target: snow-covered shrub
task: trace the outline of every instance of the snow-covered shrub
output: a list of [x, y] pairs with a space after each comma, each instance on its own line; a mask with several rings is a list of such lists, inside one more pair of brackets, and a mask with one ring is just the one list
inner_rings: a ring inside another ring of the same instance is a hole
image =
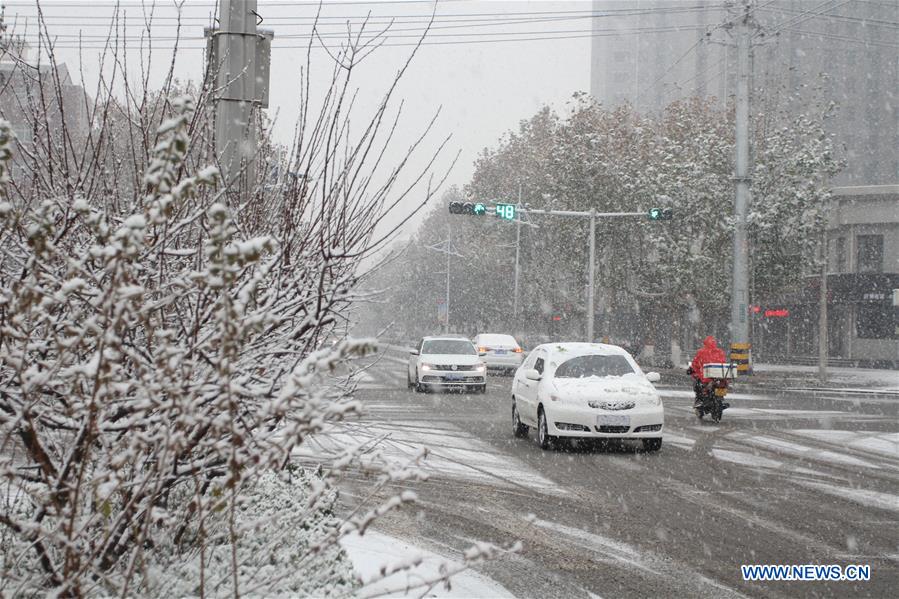
[[[354, 446], [316, 475], [295, 469], [287, 483], [283, 474], [298, 446], [361, 410], [349, 384], [334, 384], [335, 369], [351, 382], [352, 359], [374, 350], [373, 340], [344, 340], [324, 346], [323, 339], [346, 327], [362, 273], [358, 263], [388, 242], [392, 230], [379, 225], [411, 187], [394, 192], [405, 159], [370, 184], [390, 137], [381, 128], [396, 127], [395, 119], [385, 118], [394, 84], [360, 134], [329, 136], [321, 131], [350, 131], [351, 108], [345, 105], [354, 63], [362, 59], [350, 43], [340, 57], [319, 115], [303, 109], [292, 149], [276, 148], [263, 133], [250, 193], [236, 193], [221, 180], [211, 144], [212, 88], [207, 85], [176, 97], [171, 74], [160, 91], [82, 99], [91, 129], [76, 136], [65, 124], [53, 132], [40, 104], [22, 97], [23, 112], [34, 137], [14, 146], [10, 126], [0, 123], [0, 547], [0, 595], [134, 595], [341, 594], [354, 586], [337, 545], [341, 537], [369, 526], [379, 515], [414, 500], [413, 493], [385, 491], [387, 486], [419, 477], [416, 463], [389, 464], [367, 445]], [[370, 499], [339, 519], [331, 511], [336, 485], [351, 467], [371, 476]], [[121, 80], [104, 80], [99, 89], [120, 90]], [[305, 175], [269, 180], [272, 170]], [[128, 76], [112, 67], [112, 77]]]
[[[232, 586], [231, 551], [235, 549], [243, 593], [259, 596], [348, 596], [358, 587], [350, 561], [335, 543], [314, 552], [312, 547], [340, 524], [332, 509], [337, 495], [333, 490], [310, 507], [308, 492], [313, 486], [315, 474], [301, 469], [290, 468], [281, 472], [267, 471], [242, 493], [234, 515], [236, 546], [232, 544], [229, 532], [229, 520], [223, 512], [212, 512], [181, 535], [178, 544], [189, 549], [185, 552], [169, 537], [152, 552], [145, 568], [139, 571], [135, 587], [143, 589], [142, 594], [154, 597], [176, 597], [199, 596], [202, 587], [206, 595], [226, 595]], [[190, 501], [192, 494], [181, 491], [180, 501]]]

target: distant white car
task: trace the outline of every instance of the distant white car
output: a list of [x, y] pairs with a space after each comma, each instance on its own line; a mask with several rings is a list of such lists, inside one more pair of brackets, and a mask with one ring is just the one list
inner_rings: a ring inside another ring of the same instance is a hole
[[514, 371], [521, 365], [524, 355], [523, 350], [512, 335], [499, 334], [479, 334], [472, 341], [482, 355], [488, 370], [501, 370]]
[[407, 386], [417, 391], [425, 391], [438, 388], [445, 389], [470, 389], [482, 393], [486, 393], [486, 367], [474, 345], [468, 339], [451, 337], [424, 337], [419, 343], [416, 349], [410, 351], [407, 373]]
[[645, 375], [630, 355], [620, 347], [594, 343], [548, 343], [536, 347], [516, 372], [512, 387], [512, 411], [513, 431], [516, 437], [526, 437], [530, 427], [536, 427], [540, 447], [547, 450], [557, 438], [624, 439], [641, 439], [647, 452], [661, 449], [664, 416], [663, 407], [659, 394], [652, 384], [661, 378], [655, 371]]

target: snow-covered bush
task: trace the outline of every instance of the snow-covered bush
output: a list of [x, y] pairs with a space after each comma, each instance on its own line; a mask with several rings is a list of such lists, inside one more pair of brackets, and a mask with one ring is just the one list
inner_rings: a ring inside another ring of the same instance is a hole
[[[351, 42], [337, 59], [320, 114], [303, 109], [292, 149], [276, 148], [263, 133], [250, 194], [236, 193], [220, 179], [210, 138], [213, 109], [209, 84], [175, 97], [171, 72], [161, 91], [82, 99], [91, 129], [76, 136], [64, 123], [54, 131], [40, 104], [22, 97], [23, 113], [34, 136], [15, 143], [7, 123], [0, 126], [0, 595], [107, 595], [342, 594], [355, 585], [337, 546], [341, 537], [369, 526], [376, 517], [415, 499], [413, 494], [384, 489], [419, 476], [415, 463], [391, 464], [366, 445], [347, 447], [343, 456], [315, 474], [296, 468], [286, 474], [296, 447], [361, 410], [350, 384], [334, 384], [336, 369], [351, 382], [352, 359], [374, 350], [374, 340], [323, 341], [345, 324], [358, 297], [359, 261], [380, 250], [393, 231], [381, 223], [413, 185], [396, 193], [394, 187], [406, 162], [387, 168], [378, 185], [371, 183], [396, 119], [385, 118], [394, 84], [358, 135], [324, 135], [321, 131], [349, 131], [352, 109], [344, 104], [359, 54]], [[332, 509], [336, 485], [350, 468], [370, 475], [370, 499], [339, 518]], [[306, 175], [269, 180], [273, 169]], [[121, 80], [109, 79], [97, 88], [120, 90]], [[112, 78], [128, 75], [111, 67]]]

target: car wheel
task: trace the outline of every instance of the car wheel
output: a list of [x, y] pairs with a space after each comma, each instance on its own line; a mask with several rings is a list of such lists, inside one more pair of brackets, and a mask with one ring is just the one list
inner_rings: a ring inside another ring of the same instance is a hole
[[538, 413], [538, 442], [541, 449], [546, 450], [550, 449], [552, 447], [554, 439], [548, 433], [548, 429], [544, 410], [540, 406]]
[[645, 451], [650, 452], [655, 452], [660, 450], [662, 445], [662, 438], [651, 438], [649, 439], [643, 439], [643, 446]]
[[486, 394], [487, 388], [486, 382], [478, 388], [478, 393], [482, 394]]
[[425, 385], [419, 381], [418, 373], [416, 369], [416, 376], [413, 385], [415, 392], [420, 393], [424, 392], [427, 390]]
[[513, 397], [512, 413], [513, 431], [514, 436], [518, 438], [523, 438], [527, 436], [529, 431], [529, 427], [521, 422], [516, 403]]

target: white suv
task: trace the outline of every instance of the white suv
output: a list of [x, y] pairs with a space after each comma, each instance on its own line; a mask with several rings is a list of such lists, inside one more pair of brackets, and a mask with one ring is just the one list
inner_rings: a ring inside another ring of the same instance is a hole
[[425, 391], [436, 388], [472, 389], [481, 393], [486, 393], [486, 367], [474, 345], [467, 339], [444, 337], [424, 337], [419, 343], [416, 349], [411, 350], [407, 371], [407, 386], [417, 391]]

